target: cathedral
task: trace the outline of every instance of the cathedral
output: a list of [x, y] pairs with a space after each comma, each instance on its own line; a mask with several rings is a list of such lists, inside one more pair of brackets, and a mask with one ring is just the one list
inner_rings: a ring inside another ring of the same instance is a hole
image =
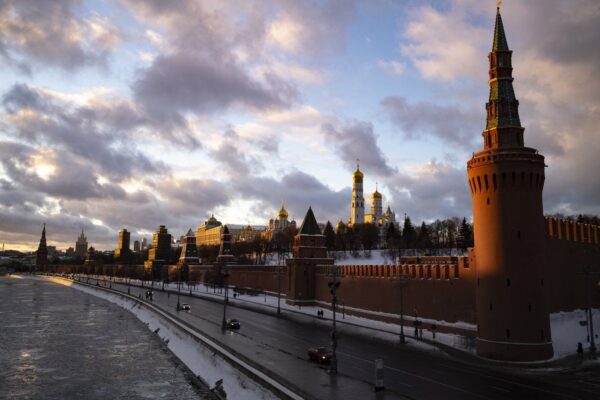
[[363, 182], [364, 174], [360, 170], [360, 166], [357, 159], [357, 166], [356, 170], [353, 174], [353, 181], [351, 203], [351, 212], [348, 225], [350, 227], [356, 224], [361, 224], [368, 223], [376, 225], [379, 229], [380, 245], [385, 244], [385, 236], [390, 224], [394, 224], [396, 229], [400, 228], [394, 214], [389, 205], [384, 213], [383, 211], [383, 198], [376, 185], [376, 190], [371, 194], [370, 213], [365, 215], [365, 209], [363, 191]]

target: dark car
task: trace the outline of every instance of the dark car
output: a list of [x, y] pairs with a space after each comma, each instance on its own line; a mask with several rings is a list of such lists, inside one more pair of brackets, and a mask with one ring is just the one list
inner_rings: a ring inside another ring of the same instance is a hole
[[226, 321], [226, 325], [227, 329], [236, 330], [240, 329], [241, 325], [239, 321], [236, 319], [229, 319]]
[[308, 350], [308, 354], [309, 358], [311, 361], [315, 361], [319, 363], [329, 363], [331, 359], [332, 355], [332, 354], [331, 350], [325, 347], [313, 347]]
[[181, 310], [188, 311], [190, 311], [191, 308], [189, 304], [185, 303], [181, 304]]

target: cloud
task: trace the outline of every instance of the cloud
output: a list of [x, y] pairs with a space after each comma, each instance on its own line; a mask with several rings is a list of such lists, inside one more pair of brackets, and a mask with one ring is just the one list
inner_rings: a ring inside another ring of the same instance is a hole
[[27, 0], [4, 0], [0, 5], [0, 57], [24, 73], [30, 73], [34, 63], [36, 68], [47, 66], [53, 66], [69, 71], [92, 65], [106, 67], [107, 59], [121, 42], [121, 34], [108, 19], [96, 15], [80, 16], [81, 2], [77, 0], [43, 1]]
[[377, 138], [375, 134], [371, 123], [358, 121], [347, 125], [339, 129], [335, 127], [330, 123], [326, 123], [322, 125], [321, 131], [328, 143], [332, 145], [340, 157], [347, 167], [352, 170], [355, 168], [356, 160], [360, 159], [361, 166], [372, 171], [373, 175], [388, 176], [396, 172], [395, 168], [391, 167], [388, 163], [383, 153], [377, 143]]
[[385, 180], [386, 185], [392, 196], [392, 207], [398, 215], [405, 212], [410, 216], [413, 221], [432, 220], [440, 218], [457, 216], [462, 217], [470, 217], [472, 213], [470, 192], [467, 181], [466, 168], [457, 167], [434, 160], [429, 162], [409, 167], [406, 172], [397, 174]]
[[[137, 172], [156, 172], [166, 167], [152, 161], [144, 155], [126, 146], [128, 136], [118, 135], [125, 129], [131, 129], [131, 120], [118, 118], [119, 112], [96, 111], [88, 107], [79, 107], [57, 101], [39, 91], [22, 84], [15, 84], [2, 98], [8, 121], [11, 126], [10, 133], [15, 137], [40, 146], [45, 146], [66, 152], [96, 166], [97, 172], [118, 180]], [[95, 119], [100, 116], [108, 116], [105, 120]], [[125, 126], [119, 127], [118, 123], [124, 122]], [[116, 146], [120, 142], [122, 146]]]
[[405, 67], [401, 62], [397, 61], [390, 60], [390, 61], [383, 60], [379, 59], [381, 60], [377, 60], [377, 65], [384, 70], [394, 75], [400, 76], [400, 75], [404, 74], [405, 70]]
[[184, 124], [182, 113], [189, 112], [204, 114], [237, 106], [253, 110], [265, 110], [289, 107], [299, 95], [294, 88], [275, 75], [265, 74], [260, 81], [251, 78], [233, 59], [209, 60], [197, 54], [180, 52], [172, 55], [157, 57], [149, 68], [141, 73], [140, 77], [132, 86], [136, 100], [145, 106], [149, 114], [166, 118], [178, 124]]
[[485, 116], [481, 110], [469, 109], [465, 110], [453, 105], [443, 105], [427, 102], [409, 103], [406, 98], [399, 96], [392, 96], [382, 99], [381, 105], [393, 123], [401, 129], [404, 137], [415, 140], [429, 136], [438, 138], [443, 142], [468, 149], [473, 149], [479, 137], [476, 133], [484, 128]]

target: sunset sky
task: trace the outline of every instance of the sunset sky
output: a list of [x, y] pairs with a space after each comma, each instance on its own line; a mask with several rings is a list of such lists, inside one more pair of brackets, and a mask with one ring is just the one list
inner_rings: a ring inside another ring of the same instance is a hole
[[[358, 157], [365, 176], [365, 198], [377, 187], [398, 217], [407, 212], [417, 223], [455, 216], [471, 217], [471, 201], [466, 176], [466, 160], [481, 147], [488, 87], [487, 54], [491, 48], [496, 0], [402, 1], [256, 1], [0, 0], [0, 242], [13, 249], [36, 248], [43, 222], [47, 223], [48, 243], [63, 248], [73, 245], [82, 227], [91, 245], [104, 249], [114, 248], [121, 227], [132, 231], [132, 240], [147, 237], [162, 223], [177, 237], [201, 224], [212, 213], [224, 223], [266, 224], [284, 200], [290, 216], [300, 222], [311, 204], [319, 221], [348, 219], [352, 174]], [[509, 46], [513, 51], [514, 85], [527, 144], [546, 156], [545, 213], [600, 214], [600, 3], [596, 0], [505, 0], [501, 10]]]

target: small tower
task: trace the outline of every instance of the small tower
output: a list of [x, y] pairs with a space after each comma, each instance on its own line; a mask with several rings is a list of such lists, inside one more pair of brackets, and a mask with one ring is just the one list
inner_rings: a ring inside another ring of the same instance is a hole
[[299, 232], [294, 238], [293, 251], [293, 258], [287, 260], [289, 285], [287, 299], [287, 304], [313, 304], [315, 297], [315, 279], [316, 267], [319, 265], [333, 265], [334, 260], [327, 257], [327, 250], [325, 242], [325, 237], [321, 232], [311, 207], [309, 207]]
[[46, 271], [48, 264], [48, 259], [47, 257], [48, 253], [46, 239], [45, 223], [44, 222], [42, 232], [38, 248], [36, 252], [36, 258], [35, 267], [36, 271]]
[[351, 202], [351, 214], [349, 223], [350, 225], [359, 224], [363, 224], [365, 220], [364, 204], [363, 187], [363, 174], [359, 168], [359, 160], [357, 160], [357, 168], [353, 175], [353, 186]]
[[179, 265], [184, 265], [199, 264], [199, 259], [198, 257], [195, 236], [193, 232], [190, 228], [183, 239], [182, 251], [178, 262]]
[[223, 228], [221, 235], [221, 243], [218, 256], [217, 257], [217, 263], [224, 264], [230, 264], [234, 262], [235, 258], [232, 252], [231, 245], [232, 247], [232, 236], [227, 225], [226, 224]]
[[489, 76], [490, 94], [486, 107], [487, 113], [486, 126], [483, 132], [484, 149], [474, 154], [467, 164], [468, 177], [472, 198], [474, 229], [474, 251], [477, 277], [476, 290], [476, 318], [478, 327], [477, 352], [480, 356], [501, 360], [526, 361], [549, 359], [553, 355], [548, 312], [546, 308], [544, 288], [544, 224], [542, 198], [544, 179], [544, 157], [535, 150], [524, 146], [523, 135], [524, 129], [521, 125], [518, 112], [519, 103], [514, 94], [511, 60], [512, 52], [508, 47], [499, 8], [496, 17], [493, 46], [489, 56]]

